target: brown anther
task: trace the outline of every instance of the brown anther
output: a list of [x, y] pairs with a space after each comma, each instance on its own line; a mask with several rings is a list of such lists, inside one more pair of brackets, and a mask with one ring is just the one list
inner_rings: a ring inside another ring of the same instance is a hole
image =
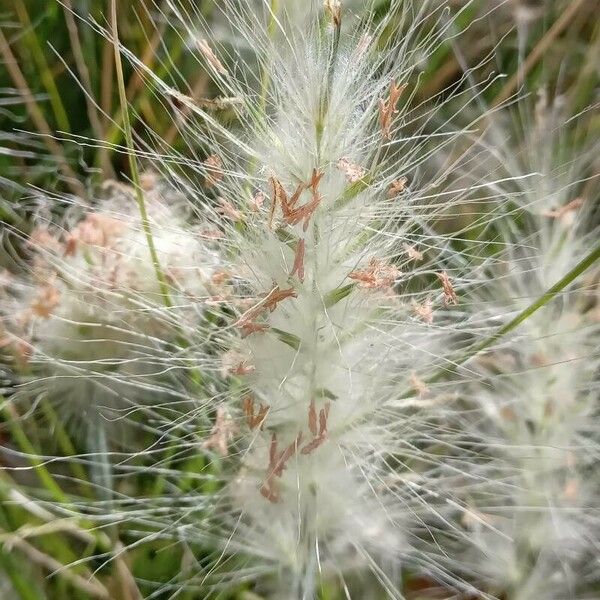
[[297, 209], [297, 214], [295, 222], [291, 223], [294, 224], [301, 222], [299, 221], [304, 221], [303, 226], [303, 231], [307, 231], [310, 219], [318, 207], [321, 201], [321, 197], [315, 193], [312, 200], [303, 206]]
[[223, 75], [227, 75], [229, 73], [217, 57], [206, 39], [201, 39], [196, 43], [200, 51], [209, 64], [218, 72]]
[[287, 201], [287, 195], [281, 183], [274, 177], [270, 177], [269, 181], [272, 187], [272, 196], [271, 207], [270, 207], [268, 224], [269, 228], [272, 228], [272, 224], [275, 212], [277, 205], [283, 206]]
[[561, 219], [569, 213], [574, 211], [580, 208], [584, 203], [584, 198], [576, 198], [565, 205], [557, 209], [549, 210], [543, 212], [542, 214], [548, 217]]
[[343, 172], [347, 180], [351, 183], [355, 183], [361, 180], [365, 177], [366, 173], [366, 169], [357, 164], [353, 163], [347, 158], [340, 158], [337, 163], [338, 169]]
[[388, 140], [391, 138], [391, 129], [394, 117], [398, 112], [396, 108], [399, 100], [403, 92], [407, 86], [407, 84], [398, 85], [394, 80], [390, 86], [389, 96], [386, 100], [382, 99], [379, 100], [379, 111], [380, 123], [383, 135], [384, 138]]
[[304, 269], [305, 245], [305, 239], [301, 239], [297, 242], [296, 247], [294, 261], [290, 276], [297, 274], [299, 280], [303, 283], [305, 274]]
[[410, 377], [410, 381], [411, 385], [415, 391], [420, 395], [418, 396], [424, 396], [428, 394], [429, 388], [423, 380], [419, 378], [417, 374], [413, 372]]
[[[243, 328], [252, 326], [268, 328], [268, 326], [257, 325], [254, 323], [255, 319], [262, 315], [263, 312], [268, 311], [273, 312], [277, 307], [278, 303], [288, 298], [296, 298], [297, 294], [293, 288], [282, 289], [276, 285], [271, 291], [264, 295], [264, 297], [245, 312], [233, 325]], [[254, 331], [250, 331], [252, 334]]]
[[359, 287], [374, 289], [384, 289], [392, 287], [401, 273], [397, 268], [392, 265], [387, 264], [374, 258], [369, 261], [367, 268], [360, 270], [353, 271], [347, 276], [359, 282]]
[[276, 285], [265, 297], [263, 301], [263, 308], [268, 309], [271, 313], [276, 309], [278, 304], [284, 300], [290, 298], [297, 298], [297, 293], [293, 288], [281, 289]]
[[212, 154], [205, 159], [202, 163], [206, 171], [204, 182], [204, 184], [207, 188], [211, 188], [217, 185], [224, 178], [223, 164], [221, 159], [217, 154]]
[[326, 438], [326, 436], [319, 436], [314, 437], [312, 441], [307, 444], [302, 448], [301, 453], [303, 455], [308, 455], [316, 449], [321, 445], [322, 445]]
[[47, 228], [40, 227], [33, 230], [28, 239], [28, 244], [35, 249], [39, 248], [56, 252], [60, 251], [62, 248], [62, 244], [51, 234]]
[[221, 375], [224, 379], [231, 375], [245, 376], [255, 372], [255, 366], [249, 363], [247, 357], [234, 349], [223, 354], [221, 358]]
[[255, 366], [249, 364], [245, 361], [242, 361], [236, 366], [232, 369], [231, 373], [235, 375], [241, 376], [245, 376], [250, 374], [255, 371]]
[[251, 210], [255, 212], [259, 212], [264, 204], [265, 200], [265, 194], [261, 192], [257, 192], [249, 201], [250, 206]]
[[204, 448], [212, 448], [222, 456], [228, 456], [228, 442], [232, 439], [236, 429], [235, 425], [230, 417], [222, 406], [219, 406], [216, 411], [215, 423], [211, 431], [210, 437], [202, 443]]
[[232, 275], [229, 271], [223, 270], [218, 270], [213, 273], [210, 280], [212, 284], [219, 286], [222, 285], [231, 279]]
[[277, 503], [281, 500], [278, 492], [271, 487], [274, 482], [270, 481], [265, 483], [261, 486], [260, 491], [261, 495], [272, 503]]
[[[279, 204], [281, 208], [284, 222], [289, 225], [296, 225], [304, 220], [303, 229], [306, 231], [310, 219], [319, 205], [321, 200], [317, 188], [323, 174], [313, 169], [311, 180], [308, 185], [301, 183], [298, 186], [292, 197], [288, 198], [287, 194], [281, 183], [274, 177], [270, 177], [270, 182], [273, 189], [273, 194], [268, 224], [271, 229], [276, 207]], [[312, 190], [312, 200], [299, 207], [296, 205], [302, 194], [307, 189]]]
[[419, 251], [413, 246], [409, 245], [405, 243], [403, 246], [405, 252], [409, 259], [419, 261], [423, 261], [423, 253]]
[[413, 310], [416, 315], [423, 321], [428, 324], [433, 324], [433, 314], [432, 301], [428, 297], [423, 304], [413, 303]]
[[261, 324], [252, 322], [247, 322], [240, 325], [241, 330], [241, 335], [242, 339], [243, 339], [255, 333], [263, 333], [269, 329], [269, 325], [265, 324]]
[[251, 430], [258, 428], [263, 429], [265, 419], [270, 409], [269, 406], [263, 405], [261, 402], [257, 413], [255, 413], [254, 404], [254, 400], [250, 395], [244, 397], [243, 401], [243, 410], [246, 417], [247, 424]]
[[301, 432], [297, 435], [296, 439], [285, 448], [271, 467], [270, 474], [277, 477], [281, 477], [288, 461], [297, 451], [303, 439], [303, 433]]
[[234, 221], [242, 221], [244, 218], [243, 214], [237, 209], [226, 199], [221, 197], [219, 200], [219, 205], [218, 212], [228, 218]]
[[76, 237], [72, 235], [70, 235], [65, 239], [64, 254], [66, 256], [74, 256], [77, 251], [78, 241]]
[[330, 15], [335, 27], [338, 28], [341, 26], [341, 4], [340, 0], [324, 0], [324, 6], [326, 10]]
[[314, 168], [307, 188], [312, 190], [314, 192], [318, 192], [318, 187], [324, 175], [324, 172], [321, 172]]
[[331, 403], [327, 402], [324, 408], [319, 411], [319, 436], [324, 436], [327, 432], [327, 421], [329, 413], [330, 408], [330, 404]]
[[204, 239], [211, 240], [217, 240], [225, 238], [225, 234], [221, 230], [217, 229], [205, 229], [200, 232], [200, 237]]
[[309, 428], [314, 438], [301, 449], [301, 454], [305, 455], [309, 454], [321, 445], [327, 438], [327, 422], [330, 408], [330, 404], [328, 401], [323, 408], [319, 410], [318, 419], [318, 430], [317, 427], [317, 415], [314, 400], [312, 400], [309, 409], [308, 420]]
[[436, 275], [442, 284], [444, 296], [444, 303], [446, 307], [451, 304], [456, 305], [458, 304], [458, 297], [455, 291], [448, 275], [445, 271], [436, 274]]
[[314, 398], [310, 404], [309, 408], [308, 419], [308, 423], [309, 429], [313, 436], [318, 436], [317, 421], [317, 415]]
[[392, 199], [396, 197], [405, 191], [408, 180], [405, 176], [391, 182], [387, 195], [388, 199]]
[[53, 310], [57, 307], [60, 302], [60, 295], [56, 287], [51, 284], [44, 286], [41, 290], [31, 306], [32, 313], [43, 318], [49, 318]]
[[300, 432], [294, 441], [282, 452], [278, 454], [278, 441], [275, 433], [272, 433], [269, 451], [269, 463], [265, 479], [260, 489], [261, 495], [271, 502], [275, 503], [280, 501], [280, 496], [277, 490], [275, 478], [281, 477], [285, 468], [287, 462], [297, 451], [302, 439], [302, 433]]

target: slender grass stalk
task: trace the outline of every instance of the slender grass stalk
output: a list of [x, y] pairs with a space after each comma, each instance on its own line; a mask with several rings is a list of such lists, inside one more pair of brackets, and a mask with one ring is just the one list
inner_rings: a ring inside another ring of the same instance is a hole
[[480, 352], [488, 348], [497, 341], [515, 329], [536, 312], [551, 301], [562, 291], [593, 265], [596, 261], [600, 259], [600, 243], [572, 269], [546, 292], [491, 336], [475, 347], [470, 355], [462, 362], [465, 362]]
[[[69, 497], [57, 484], [20, 424], [20, 417], [13, 406], [0, 397], [0, 399], [4, 404], [2, 409], [6, 416], [9, 429], [13, 438], [21, 449], [27, 456], [28, 460], [43, 486], [48, 492], [52, 499], [62, 505], [67, 506], [72, 509], [72, 503]], [[110, 549], [110, 541], [108, 537], [101, 532], [95, 531], [95, 526], [91, 523], [85, 520], [81, 520], [79, 524], [85, 531], [89, 531], [94, 537], [98, 545], [105, 550]]]
[[130, 119], [119, 46], [116, 0], [111, 0], [111, 23], [113, 38], [114, 55], [121, 108], [125, 138], [128, 151], [128, 158], [140, 216], [153, 266], [164, 303], [168, 308], [172, 306], [167, 281], [161, 267], [159, 259], [154, 242], [151, 227], [146, 208], [144, 194], [142, 190], [140, 176], [137, 164], [133, 142], [133, 137]]
[[25, 39], [28, 45], [35, 63], [37, 62], [38, 72], [47, 91], [52, 108], [58, 127], [65, 132], [71, 132], [71, 126], [60, 94], [38, 38], [33, 29], [34, 28], [23, 0], [13, 0], [18, 16], [24, 29], [26, 29]]
[[56, 483], [27, 436], [20, 424], [20, 417], [14, 407], [2, 398], [1, 399], [4, 404], [2, 411], [6, 414], [8, 426], [12, 436], [24, 453], [26, 453], [29, 461], [42, 484], [53, 499], [60, 503], [65, 504], [69, 503], [68, 497]]
[[45, 600], [46, 596], [38, 585], [31, 580], [31, 576], [24, 572], [23, 568], [18, 559], [13, 553], [9, 553], [4, 550], [0, 550], [0, 568], [7, 576], [14, 590], [18, 595], [19, 600]]
[[515, 329], [540, 309], [549, 303], [568, 286], [600, 259], [600, 243], [593, 250], [545, 293], [537, 299], [494, 333], [475, 346], [454, 362], [454, 364], [445, 368], [426, 380], [426, 383], [435, 383], [452, 374], [457, 372], [461, 366], [471, 360]]
[[[60, 422], [56, 413], [49, 402], [45, 401], [42, 404], [42, 410], [51, 427], [60, 449], [64, 456], [73, 457], [76, 455], [75, 448], [69, 436]], [[82, 491], [88, 498], [92, 497], [91, 489], [87, 480], [87, 474], [84, 468], [75, 460], [69, 460], [69, 468], [79, 483]]]
[[[262, 114], [266, 108], [266, 104], [270, 82], [270, 70], [269, 65], [264, 65], [261, 72], [260, 95], [260, 100], [259, 104]], [[267, 26], [267, 37], [270, 42], [277, 31], [277, 16], [279, 9], [279, 0], [271, 0], [269, 9], [270, 11], [269, 20]]]
[[566, 29], [582, 7], [587, 3], [593, 4], [587, 0], [574, 0], [568, 4], [559, 19], [556, 21], [544, 36], [536, 45], [527, 58], [521, 65], [516, 73], [509, 79], [495, 99], [493, 103], [493, 107], [497, 107], [507, 100], [525, 80], [525, 78], [540, 60], [541, 60], [560, 34]]
[[[100, 89], [100, 106], [102, 114], [102, 139], [108, 140], [111, 127], [110, 115], [113, 109], [114, 64], [113, 47], [110, 40], [106, 38], [102, 46], [101, 68]], [[98, 151], [97, 163], [99, 164], [103, 171], [105, 178], [114, 177], [114, 170], [110, 158], [110, 150], [108, 146], [103, 144]]]
[[102, 126], [97, 107], [93, 101], [94, 94], [89, 70], [87, 65], [84, 51], [82, 46], [76, 21], [73, 12], [72, 0], [66, 0], [63, 9], [73, 55], [81, 81], [81, 83], [85, 91], [84, 96], [88, 117], [94, 134], [100, 139], [102, 139]]
[[[17, 536], [14, 536], [11, 541], [12, 546], [26, 555], [29, 560], [34, 563], [51, 572], [59, 574], [75, 587], [80, 589], [91, 597], [101, 600], [112, 600], [112, 596], [108, 590], [97, 578], [90, 574], [85, 576], [74, 573], [69, 570], [59, 561]], [[4, 533], [0, 528], [0, 534]]]
[[59, 143], [54, 139], [52, 131], [42, 111], [38, 105], [14, 54], [2, 30], [0, 28], [0, 53], [3, 57], [8, 72], [18, 90], [30, 117], [38, 131], [42, 134], [44, 143], [57, 162], [59, 167], [66, 179], [66, 183], [70, 190], [80, 197], [85, 197], [86, 191], [66, 159], [63, 149]]

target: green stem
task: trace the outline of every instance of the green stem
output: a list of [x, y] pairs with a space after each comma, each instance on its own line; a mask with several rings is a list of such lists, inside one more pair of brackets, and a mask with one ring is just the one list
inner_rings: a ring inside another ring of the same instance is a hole
[[31, 576], [24, 567], [22, 563], [14, 553], [10, 553], [5, 549], [0, 549], [0, 568], [7, 576], [14, 590], [18, 595], [19, 600], [45, 600], [46, 597], [35, 580]]
[[127, 149], [129, 164], [136, 195], [136, 199], [148, 248], [158, 284], [166, 308], [172, 307], [167, 281], [161, 267], [156, 249], [148, 216], [138, 168], [134, 151], [133, 136], [125, 88], [124, 77], [119, 47], [118, 26], [117, 21], [116, 0], [111, 0], [111, 24], [113, 36], [113, 43], [119, 96], [123, 121], [123, 126]]
[[434, 376], [426, 381], [429, 383], [434, 383], [440, 380], [443, 376], [454, 373], [463, 365], [515, 329], [541, 308], [550, 302], [563, 290], [594, 264], [600, 257], [600, 242], [591, 252], [582, 259], [579, 263], [543, 294], [531, 304], [523, 310], [510, 321], [501, 327], [494, 333], [472, 348], [462, 357], [457, 360], [452, 367], [440, 371]]
[[[262, 69], [261, 76], [261, 86], [260, 105], [261, 113], [265, 114], [266, 106], [266, 102], [268, 91], [270, 84], [270, 65], [265, 64]], [[274, 35], [276, 30], [277, 20], [276, 16], [279, 9], [279, 0], [271, 0], [270, 5], [270, 16], [267, 28], [267, 33], [269, 41], [272, 41]]]
[[330, 106], [330, 95], [333, 82], [334, 72], [339, 46], [341, 27], [341, 23], [336, 23], [334, 27], [332, 44], [328, 64], [325, 83], [325, 87], [320, 99], [318, 116], [316, 126], [317, 156], [317, 162], [320, 162], [322, 139], [325, 126], [325, 122]]
[[465, 360], [466, 360], [491, 346], [495, 342], [517, 327], [541, 308], [547, 304], [552, 300], [565, 288], [569, 285], [589, 268], [600, 258], [600, 243], [571, 270], [534, 302], [522, 311], [508, 323], [503, 326], [491, 336], [476, 346]]
[[[56, 413], [48, 401], [43, 401], [40, 405], [57, 441], [58, 445], [63, 455], [67, 457], [73, 457], [76, 453], [75, 448], [69, 436], [60, 422]], [[84, 495], [91, 499], [92, 495], [88, 480], [86, 471], [78, 461], [69, 460], [69, 467], [74, 476], [77, 480]]]
[[29, 461], [41, 482], [55, 500], [63, 504], [68, 504], [68, 498], [59, 486], [58, 486], [49, 472], [25, 433], [19, 422], [20, 417], [12, 405], [8, 404], [5, 400], [0, 398], [5, 404], [2, 410], [6, 413], [7, 422], [11, 435], [23, 452], [26, 453]]
[[[261, 80], [259, 103], [259, 109], [256, 113], [256, 118], [265, 123], [267, 118], [266, 107], [268, 92], [271, 80], [270, 75], [271, 64], [263, 64], [261, 71]], [[270, 5], [270, 16], [267, 28], [268, 39], [271, 43], [276, 30], [277, 19], [276, 15], [279, 8], [279, 0], [271, 0]], [[250, 158], [247, 170], [248, 172], [248, 178], [245, 185], [245, 190], [250, 198], [252, 194], [251, 184], [250, 181], [255, 173], [258, 165], [256, 157]]]
[[[20, 416], [14, 407], [0, 395], [0, 400], [4, 405], [1, 410], [5, 413], [9, 430], [12, 437], [23, 453], [27, 455], [28, 460], [43, 486], [55, 501], [74, 510], [67, 495], [56, 482], [42, 460], [20, 424]], [[104, 551], [110, 552], [112, 548], [110, 541], [104, 533], [96, 530], [95, 525], [85, 519], [80, 519], [78, 514], [78, 525], [93, 536], [98, 546]]]

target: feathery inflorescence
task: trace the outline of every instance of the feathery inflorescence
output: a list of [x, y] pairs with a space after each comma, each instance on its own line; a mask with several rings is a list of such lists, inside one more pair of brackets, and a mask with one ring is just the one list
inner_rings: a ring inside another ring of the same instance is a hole
[[172, 353], [185, 333], [178, 324], [184, 318], [189, 327], [203, 320], [203, 305], [213, 284], [212, 277], [220, 268], [220, 259], [199, 225], [190, 225], [181, 197], [148, 173], [144, 180], [150, 223], [154, 229], [154, 240], [169, 287], [170, 314], [165, 316], [165, 300], [159, 286], [131, 189], [123, 184], [108, 183], [102, 196], [93, 207], [73, 205], [61, 220], [40, 217], [32, 231], [24, 237], [15, 233], [4, 241], [11, 248], [16, 274], [5, 273], [2, 288], [3, 350], [12, 357], [13, 363], [22, 374], [20, 386], [12, 399], [28, 402], [44, 399], [58, 406], [64, 420], [98, 429], [123, 420], [126, 414], [140, 404], [165, 401], [168, 397], [174, 403], [183, 401], [175, 379], [164, 378], [166, 372], [177, 369]]
[[[464, 519], [473, 546], [461, 568], [474, 574], [496, 595], [513, 599], [588, 597], [589, 586], [597, 579], [596, 544], [599, 520], [594, 507], [599, 482], [594, 473], [600, 442], [595, 422], [598, 417], [598, 372], [600, 328], [598, 317], [598, 270], [594, 269], [525, 321], [503, 341], [476, 362], [478, 377], [467, 384], [465, 394], [475, 417], [469, 427], [485, 459], [472, 473], [475, 484], [468, 498]], [[512, 215], [501, 229], [504, 248], [500, 254], [501, 261], [483, 275], [491, 281], [479, 296], [495, 326], [508, 322], [579, 264], [587, 255], [600, 234], [597, 211], [600, 189], [595, 165], [598, 144], [584, 135], [589, 116], [586, 111], [569, 119], [560, 97], [549, 103], [543, 93], [527, 119], [524, 108], [513, 120], [514, 135], [507, 137], [501, 114], [492, 125], [496, 138], [494, 149], [504, 168], [513, 173], [532, 172], [520, 196], [517, 223]]]
[[[177, 534], [188, 540], [207, 540], [222, 550], [221, 561], [203, 581], [222, 587], [240, 580], [253, 580], [276, 597], [314, 598], [320, 581], [352, 579], [356, 572], [371, 571], [391, 597], [398, 596], [396, 571], [405, 561], [437, 582], [460, 584], [424, 552], [418, 536], [434, 521], [445, 511], [443, 449], [452, 446], [455, 433], [442, 424], [454, 398], [439, 384], [430, 391], [424, 381], [451, 365], [462, 344], [457, 287], [471, 265], [458, 257], [438, 224], [454, 216], [454, 206], [469, 197], [482, 181], [442, 192], [445, 179], [460, 182], [460, 159], [446, 160], [430, 180], [424, 165], [433, 154], [450, 149], [465, 132], [436, 124], [435, 109], [410, 109], [410, 79], [422, 55], [433, 50], [441, 33], [424, 27], [425, 18], [435, 21], [435, 10], [396, 7], [378, 27], [367, 21], [346, 25], [340, 2], [326, 2], [324, 7], [314, 5], [300, 27], [296, 21], [267, 14], [267, 28], [255, 14], [229, 5], [229, 25], [254, 42], [261, 74], [256, 85], [245, 72], [233, 73], [218, 49], [202, 37], [198, 51], [225, 97], [233, 98], [240, 129], [227, 131], [193, 100], [182, 96], [148, 72], [151, 81], [187, 110], [187, 136], [205, 132], [206, 158], [189, 168], [197, 172], [186, 179], [172, 167], [165, 167], [215, 224], [228, 265], [223, 274], [223, 291], [210, 300], [220, 327], [213, 338], [220, 351], [212, 368], [205, 362], [205, 384], [187, 421], [169, 430], [183, 452], [197, 432], [196, 419], [211, 427], [196, 443], [214, 456], [218, 491], [178, 498], [169, 508], [183, 522]], [[179, 15], [185, 27], [190, 15]]]
[[[47, 402], [83, 434], [84, 465], [104, 468], [95, 482], [106, 493], [56, 509], [85, 513], [87, 523], [126, 527], [130, 549], [159, 540], [184, 547], [180, 577], [144, 584], [174, 598], [183, 591], [218, 597], [245, 587], [274, 600], [325, 598], [330, 585], [349, 598], [405, 598], [400, 582], [409, 571], [425, 597], [461, 597], [461, 593], [515, 600], [582, 597], [597, 578], [598, 480], [592, 473], [598, 457], [597, 413], [600, 321], [598, 272], [594, 269], [512, 330], [511, 321], [581, 262], [598, 236], [598, 179], [594, 174], [595, 146], [578, 139], [589, 115], [564, 116], [558, 99], [540, 102], [530, 120], [516, 121], [520, 134], [506, 139], [505, 110], [480, 111], [482, 89], [470, 84], [470, 70], [455, 89], [422, 103], [415, 92], [421, 70], [441, 43], [455, 37], [455, 25], [440, 2], [392, 2], [382, 17], [377, 3], [224, 0], [209, 25], [194, 3], [170, 0], [156, 7], [152, 17], [170, 24], [210, 77], [215, 97], [200, 99], [184, 93], [122, 45], [119, 50], [162, 103], [187, 150], [184, 157], [152, 131], [130, 153], [132, 171], [148, 166], [137, 187], [109, 181], [92, 203], [69, 197], [67, 211], [37, 212], [34, 230], [5, 236], [12, 272], [0, 272], [0, 350], [11, 366], [2, 379], [13, 415], [34, 414]], [[90, 26], [118, 46], [115, 31], [91, 20]], [[153, 481], [141, 491], [129, 484], [133, 477]], [[459, 127], [467, 113], [478, 117]]]

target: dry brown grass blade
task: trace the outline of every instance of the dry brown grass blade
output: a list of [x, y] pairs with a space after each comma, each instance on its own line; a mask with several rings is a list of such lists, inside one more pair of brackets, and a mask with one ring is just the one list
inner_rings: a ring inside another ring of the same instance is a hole
[[[102, 50], [102, 67], [100, 97], [100, 107], [103, 114], [102, 119], [103, 132], [102, 139], [106, 140], [112, 124], [109, 116], [112, 112], [113, 108], [114, 80], [114, 66], [113, 45], [111, 40], [105, 38]], [[107, 146], [102, 145], [99, 150], [99, 164], [105, 171], [105, 178], [112, 178], [114, 173], [109, 156], [110, 150]]]
[[121, 542], [118, 542], [115, 547], [115, 555], [114, 560], [116, 564], [116, 570], [119, 581], [120, 593], [123, 600], [143, 600], [143, 596], [140, 591], [131, 572], [126, 559], [127, 557], [125, 549]]
[[35, 100], [33, 95], [13, 53], [9, 43], [1, 29], [0, 30], [0, 53], [3, 58], [5, 66], [25, 105], [28, 113], [38, 131], [43, 135], [43, 139], [48, 149], [57, 161], [60, 169], [66, 179], [66, 183], [72, 192], [82, 197], [85, 197], [85, 189], [68, 163], [60, 145], [54, 138], [49, 125]]
[[[63, 578], [68, 581], [74, 586], [92, 597], [101, 600], [114, 600], [114, 599], [104, 585], [96, 578], [90, 574], [84, 576], [76, 574], [71, 571], [64, 565], [55, 559], [24, 540], [16, 535], [12, 535], [3, 545], [6, 550], [14, 548], [25, 554], [30, 561], [46, 570]], [[4, 533], [0, 529], [0, 533]]]
[[102, 136], [102, 127], [96, 106], [93, 101], [93, 92], [89, 70], [86, 63], [79, 35], [79, 31], [73, 13], [73, 6], [71, 0], [63, 0], [63, 12], [65, 16], [69, 38], [74, 60], [83, 86], [86, 92], [85, 99], [88, 117], [93, 130], [99, 140]]
[[[102, 74], [100, 106], [105, 115], [113, 114], [114, 68], [113, 45], [111, 40], [107, 39], [103, 47], [102, 62]], [[151, 69], [156, 58], [156, 52], [165, 32], [166, 23], [162, 23], [154, 32], [152, 36], [148, 41], [141, 56], [141, 63]], [[122, 113], [119, 107], [112, 117], [106, 116], [103, 120], [103, 138], [105, 142], [116, 143], [122, 124]], [[135, 69], [127, 83], [126, 94], [133, 106], [144, 82], [142, 73]], [[109, 155], [111, 151], [109, 146], [103, 146], [99, 152], [99, 163], [105, 172], [105, 178], [111, 178], [114, 173], [110, 164]]]
[[[207, 73], [202, 73], [196, 81], [192, 89], [192, 99], [196, 99], [202, 96], [207, 88], [209, 81], [209, 77]], [[168, 146], [172, 145], [176, 138], [179, 131], [179, 125], [175, 119], [173, 123], [163, 137], [164, 142]], [[191, 107], [184, 106], [182, 110], [182, 118], [186, 118], [191, 112]]]
[[564, 31], [575, 17], [580, 9], [588, 2], [589, 7], [596, 0], [572, 0], [567, 6], [561, 15], [554, 23], [547, 33], [543, 36], [530, 53], [514, 75], [509, 79], [493, 102], [492, 107], [497, 107], [508, 99], [517, 89], [520, 84], [540, 60], [549, 49], [558, 36]]

